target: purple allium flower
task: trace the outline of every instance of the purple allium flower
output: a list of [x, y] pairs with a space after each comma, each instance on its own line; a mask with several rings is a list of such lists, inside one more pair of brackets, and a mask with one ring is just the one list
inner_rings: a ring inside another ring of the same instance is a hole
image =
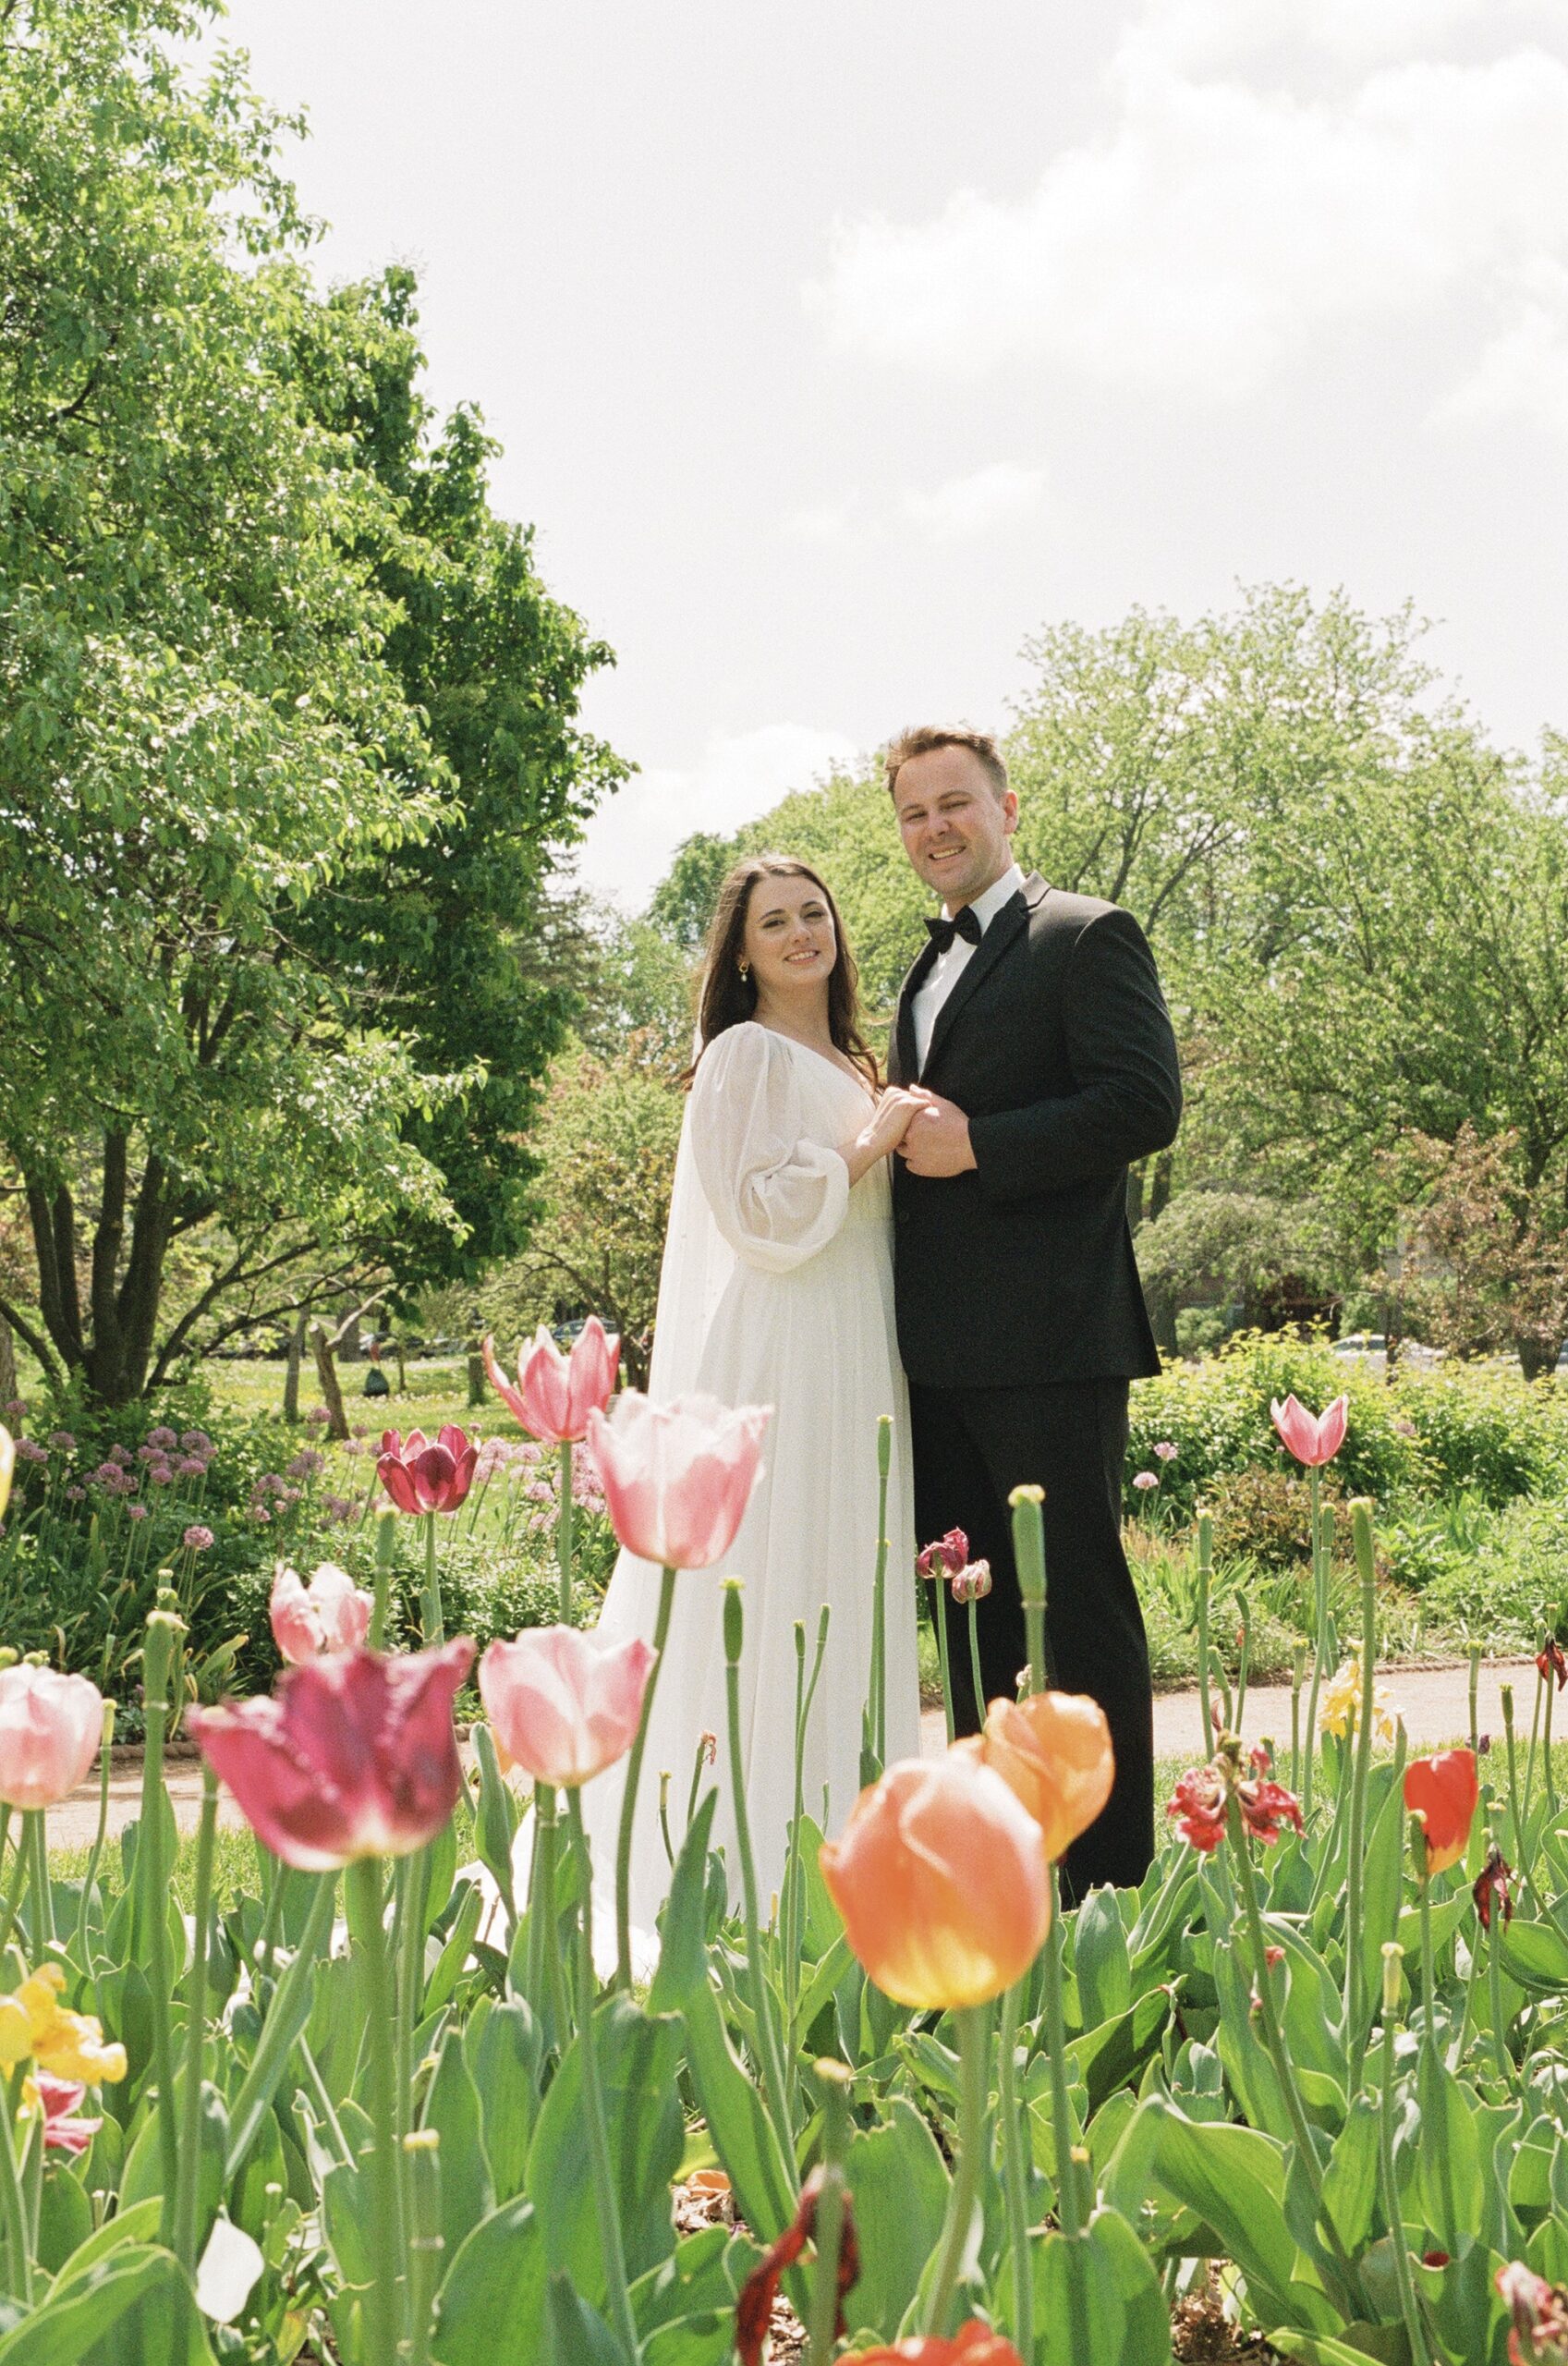
[[75, 1452], [77, 1445], [77, 1441], [73, 1434], [62, 1428], [50, 1432], [47, 1442], [50, 1446], [68, 1453]]
[[182, 1457], [175, 1467], [180, 1475], [204, 1477], [207, 1470], [207, 1463], [198, 1456], [190, 1455]]
[[148, 1432], [146, 1443], [151, 1448], [166, 1451], [171, 1450], [179, 1443], [176, 1433], [166, 1425], [160, 1425]]
[[265, 1507], [259, 1506], [252, 1506], [252, 1516], [259, 1524], [270, 1524], [271, 1514]]
[[21, 1421], [27, 1418], [29, 1409], [27, 1401], [19, 1399], [7, 1400], [3, 1409], [7, 1421]]
[[109, 1448], [109, 1458], [122, 1467], [130, 1465], [134, 1458], [130, 1449], [122, 1443], [116, 1443]]
[[330, 1421], [330, 1410], [324, 1406], [317, 1406], [310, 1409], [305, 1417], [308, 1424], [312, 1425], [324, 1424]]
[[112, 1490], [123, 1489], [126, 1483], [121, 1467], [114, 1461], [106, 1460], [96, 1469], [93, 1476], [98, 1482]]
[[166, 1462], [150, 1465], [147, 1475], [153, 1483], [163, 1487], [174, 1483], [175, 1474], [171, 1467]]
[[29, 1438], [19, 1437], [14, 1441], [14, 1451], [18, 1459], [25, 1462], [42, 1466], [47, 1466], [49, 1457], [46, 1449]]
[[73, 1484], [66, 1489], [66, 1497], [68, 1502], [79, 1503], [84, 1501], [86, 1497], [86, 1489], [80, 1485]]
[[299, 1451], [287, 1466], [287, 1477], [296, 1480], [307, 1480], [315, 1475], [323, 1466], [325, 1457], [320, 1451], [310, 1448], [304, 1448]]
[[1175, 1445], [1169, 1441], [1160, 1441], [1155, 1444], [1152, 1450], [1155, 1456], [1160, 1459], [1167, 1462], [1174, 1460], [1177, 1457], [1178, 1450]]
[[195, 1524], [188, 1527], [183, 1533], [182, 1541], [185, 1546], [194, 1552], [201, 1552], [210, 1549], [215, 1541], [213, 1531], [204, 1525]]
[[181, 1433], [177, 1440], [170, 1440], [171, 1445], [176, 1443], [188, 1454], [199, 1454], [209, 1457], [213, 1450], [213, 1444], [206, 1433], [198, 1427]]
[[347, 1521], [354, 1514], [355, 1506], [349, 1499], [332, 1494], [325, 1494], [322, 1499], [322, 1509], [330, 1519], [340, 1523]]
[[1132, 1483], [1135, 1489], [1146, 1492], [1158, 1486], [1160, 1482], [1157, 1473], [1146, 1470], [1135, 1475]]
[[133, 1504], [128, 1506], [128, 1518], [138, 1522], [149, 1517], [148, 1506], [139, 1504]]

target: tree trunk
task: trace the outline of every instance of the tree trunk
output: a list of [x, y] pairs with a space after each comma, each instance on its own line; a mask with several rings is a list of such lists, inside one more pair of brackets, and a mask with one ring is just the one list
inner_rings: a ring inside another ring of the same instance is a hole
[[13, 1335], [9, 1323], [0, 1315], [0, 1409], [18, 1398], [18, 1394]]
[[468, 1404], [469, 1410], [482, 1407], [487, 1401], [487, 1375], [482, 1354], [478, 1348], [470, 1347], [467, 1353]]
[[359, 1319], [363, 1311], [354, 1306], [353, 1301], [346, 1301], [343, 1310], [345, 1320], [339, 1323], [336, 1337], [336, 1352], [344, 1362], [358, 1362], [362, 1357]]
[[336, 1345], [318, 1321], [310, 1325], [310, 1336], [323, 1401], [328, 1410], [327, 1434], [334, 1440], [346, 1440], [349, 1433], [336, 1367]]
[[1524, 1376], [1529, 1382], [1554, 1371], [1560, 1350], [1555, 1351], [1538, 1338], [1516, 1341], [1516, 1349]]
[[393, 1346], [398, 1372], [397, 1393], [399, 1396], [406, 1396], [407, 1393], [407, 1384], [405, 1347], [402, 1339], [400, 1335], [393, 1341]]
[[1150, 1222], [1158, 1218], [1171, 1199], [1173, 1176], [1173, 1154], [1168, 1151], [1158, 1154], [1153, 1163], [1148, 1203], [1148, 1215]]
[[308, 1326], [308, 1317], [301, 1312], [290, 1333], [287, 1348], [282, 1418], [291, 1426], [299, 1422], [299, 1378]]

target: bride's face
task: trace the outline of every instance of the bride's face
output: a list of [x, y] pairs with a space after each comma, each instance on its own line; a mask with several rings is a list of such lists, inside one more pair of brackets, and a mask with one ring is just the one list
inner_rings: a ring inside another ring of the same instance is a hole
[[823, 992], [838, 955], [832, 913], [821, 890], [811, 880], [796, 877], [764, 877], [756, 883], [749, 898], [743, 940], [743, 957], [751, 966], [760, 997], [779, 1000]]

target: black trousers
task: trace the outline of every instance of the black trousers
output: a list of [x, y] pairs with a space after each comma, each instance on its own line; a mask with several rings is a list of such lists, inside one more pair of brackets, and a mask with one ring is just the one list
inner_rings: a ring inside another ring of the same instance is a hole
[[[1014, 1697], [1027, 1654], [1023, 1611], [1012, 1546], [1009, 1494], [1020, 1484], [1042, 1484], [1047, 1589], [1047, 1651], [1050, 1680], [1058, 1689], [1092, 1695], [1107, 1714], [1116, 1761], [1116, 1782], [1106, 1810], [1063, 1860], [1064, 1887], [1074, 1900], [1094, 1884], [1137, 1885], [1154, 1855], [1152, 1699], [1145, 1625], [1121, 1540], [1122, 1480], [1128, 1433], [1128, 1384], [1108, 1379], [1015, 1389], [911, 1387], [916, 1522], [922, 1545], [960, 1526], [993, 1572], [993, 1592], [977, 1606], [981, 1676], [987, 1699]], [[958, 1732], [978, 1731], [985, 1705], [974, 1701], [966, 1610], [942, 1588]]]

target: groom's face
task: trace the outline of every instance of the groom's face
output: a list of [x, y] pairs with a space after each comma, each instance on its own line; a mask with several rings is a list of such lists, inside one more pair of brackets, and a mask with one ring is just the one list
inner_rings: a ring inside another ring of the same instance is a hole
[[1010, 787], [1000, 797], [978, 757], [968, 748], [948, 745], [908, 759], [899, 767], [893, 798], [906, 853], [919, 877], [939, 893], [950, 910], [956, 910], [984, 893], [1004, 872], [1013, 859], [1010, 840], [1017, 825], [1017, 798]]

